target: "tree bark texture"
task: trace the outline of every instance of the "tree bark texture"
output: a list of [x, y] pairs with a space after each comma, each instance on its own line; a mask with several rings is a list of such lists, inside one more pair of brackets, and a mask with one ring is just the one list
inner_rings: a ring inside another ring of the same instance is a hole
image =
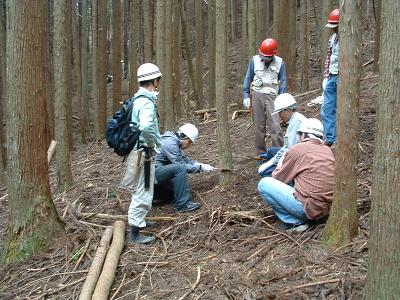
[[138, 43], [139, 37], [140, 15], [139, 16], [140, 9], [140, 0], [131, 0], [130, 7], [130, 13], [131, 17], [130, 22], [130, 34], [129, 57], [129, 95], [132, 97], [138, 88], [137, 76], [138, 60]]
[[173, 32], [172, 25], [170, 21], [172, 18], [172, 14], [173, 0], [166, 0], [165, 3], [166, 7], [165, 14], [165, 20], [167, 21], [164, 26], [165, 26], [165, 37], [164, 41], [165, 53], [165, 60], [164, 67], [165, 69], [163, 79], [165, 83], [164, 90], [165, 117], [165, 121], [164, 126], [166, 130], [174, 130], [175, 126], [175, 118], [173, 96], [172, 73], [172, 36]]
[[98, 1], [98, 33], [97, 31], [98, 42], [97, 46], [98, 46], [97, 60], [98, 66], [97, 79], [99, 95], [98, 93], [98, 116], [97, 116], [100, 128], [100, 132], [97, 132], [96, 139], [100, 140], [104, 139], [105, 135], [107, 119], [107, 90], [106, 88], [107, 82], [106, 82], [108, 70], [108, 58], [107, 35], [108, 20], [107, 7], [107, 1]]
[[80, 36], [81, 30], [81, 17], [80, 19], [82, 3], [75, 1], [73, 3], [74, 5], [72, 9], [72, 16], [73, 38], [72, 42], [73, 44], [73, 50], [74, 72], [76, 80], [76, 96], [78, 100], [79, 106], [78, 110], [79, 118], [80, 131], [81, 135], [82, 143], [87, 144], [87, 126], [85, 118], [84, 113], [82, 102], [82, 80], [81, 47], [81, 40]]
[[287, 65], [287, 76], [289, 88], [293, 90], [297, 89], [297, 85], [298, 79], [297, 75], [296, 60], [297, 38], [297, 6], [296, 1], [288, 0], [289, 19], [288, 26], [288, 35], [289, 41], [288, 58], [286, 63]]
[[248, 35], [248, 58], [251, 57], [257, 53], [257, 44], [261, 43], [261, 41], [257, 41], [256, 30], [257, 26], [256, 25], [256, 1], [252, 0], [248, 1], [247, 2], [247, 13]]
[[398, 207], [400, 191], [400, 178], [399, 174], [400, 166], [400, 80], [399, 64], [400, 58], [400, 50], [395, 45], [400, 45], [400, 24], [398, 20], [398, 13], [400, 6], [399, 1], [382, 1], [382, 11], [381, 20], [382, 27], [380, 49], [383, 58], [379, 64], [379, 89], [377, 105], [377, 128], [375, 136], [375, 141], [373, 186], [372, 190], [369, 249], [369, 260], [365, 293], [365, 299], [369, 300], [376, 299], [397, 299], [400, 294], [400, 239], [399, 235], [400, 229], [400, 211]]
[[56, 158], [58, 181], [58, 186], [59, 192], [63, 192], [72, 185], [72, 174], [70, 166], [70, 130], [72, 130], [68, 123], [68, 117], [70, 101], [72, 95], [71, 91], [72, 83], [71, 48], [72, 40], [70, 34], [70, 29], [71, 25], [69, 15], [72, 9], [71, 1], [67, 0], [56, 0], [54, 7], [53, 59], [54, 71], [54, 86], [55, 108], [55, 135], [58, 145], [56, 154]]
[[100, 82], [99, 81], [98, 74], [100, 70], [100, 65], [98, 62], [99, 55], [98, 40], [98, 26], [99, 28], [98, 19], [99, 14], [98, 11], [98, 0], [92, 0], [91, 10], [92, 16], [92, 51], [91, 55], [92, 77], [92, 101], [94, 109], [94, 116], [93, 120], [94, 124], [94, 138], [99, 139], [102, 135], [102, 131], [100, 117], [99, 86]]
[[113, 80], [112, 84], [113, 92], [113, 97], [112, 101], [113, 105], [113, 112], [115, 112], [119, 109], [121, 105], [120, 103], [122, 99], [122, 71], [121, 60], [122, 56], [121, 49], [121, 41], [122, 43], [121, 34], [121, 0], [112, 1], [112, 50], [113, 48], [112, 55]]
[[122, 0], [123, 4], [122, 3], [123, 11], [123, 24], [122, 28], [123, 32], [123, 60], [124, 64], [122, 77], [127, 79], [127, 75], [129, 72], [129, 46], [130, 18], [130, 4], [133, 0]]
[[[144, 62], [152, 62], [153, 60], [153, 41], [152, 43], [153, 37], [153, 9], [152, 0], [147, 0], [142, 2], [143, 15], [142, 13], [143, 21], [143, 35], [144, 55]], [[164, 1], [168, 2], [168, 0]]]
[[332, 30], [329, 28], [324, 27], [327, 23], [328, 17], [330, 13], [333, 9], [333, 0], [323, 0], [325, 1], [321, 1], [321, 16], [322, 14], [321, 20], [322, 18], [321, 26], [323, 26], [323, 28], [321, 28], [320, 51], [320, 59], [322, 76], [321, 77], [321, 81], [323, 80], [323, 76], [325, 69], [325, 63], [327, 54], [328, 44], [329, 37], [332, 35]]
[[[215, 0], [209, 0], [208, 5], [208, 104], [208, 108], [212, 108], [216, 106], [215, 90], [216, 89], [215, 80], [215, 76], [216, 72], [215, 67], [215, 53], [216, 49], [215, 40]], [[246, 56], [247, 58], [247, 51]]]
[[195, 100], [196, 109], [198, 109], [202, 108], [202, 103], [200, 102], [199, 93], [197, 89], [197, 87], [194, 74], [193, 65], [192, 55], [189, 42], [189, 36], [185, 13], [184, 5], [184, 1], [180, 0], [180, 15], [182, 31], [184, 42], [186, 56], [186, 60], [188, 65], [189, 78], [193, 89], [193, 92]]
[[203, 1], [195, 1], [195, 34], [196, 56], [196, 73], [195, 73], [197, 89], [198, 91], [198, 95], [200, 103], [204, 103], [203, 98], [203, 38], [204, 40], [203, 31], [203, 14], [202, 5]]
[[[89, 27], [89, 5], [88, 0], [82, 0], [80, 7], [81, 17], [81, 26], [80, 30], [81, 38], [81, 72], [82, 100], [81, 98], [82, 110], [81, 119], [80, 121], [82, 129], [82, 142], [87, 144], [87, 140], [90, 133], [89, 126], [90, 122], [89, 107], [89, 53]], [[86, 140], [83, 138], [86, 137]]]
[[[220, 168], [228, 170], [232, 169], [232, 156], [227, 105], [227, 35], [227, 27], [225, 26], [227, 18], [227, 6], [225, 0], [216, 0], [216, 44], [218, 47], [216, 50], [216, 92], [217, 124], [218, 128], [217, 130], [219, 150], [219, 156]], [[221, 185], [226, 186], [230, 184], [232, 180], [232, 171], [221, 171], [220, 180]]]
[[308, 21], [309, 17], [308, 12], [308, 0], [302, 0], [302, 4], [301, 2], [303, 14], [302, 19], [302, 35], [301, 58], [302, 58], [301, 63], [301, 83], [300, 87], [302, 92], [310, 90], [309, 89], [309, 80], [308, 76], [309, 68], [308, 69], [309, 63], [309, 50], [310, 46], [309, 33]]
[[358, 223], [357, 206], [357, 177], [359, 129], [359, 106], [362, 38], [361, 13], [361, 0], [348, 1], [340, 0], [340, 9], [341, 15], [339, 27], [340, 44], [339, 55], [339, 66], [347, 66], [340, 68], [337, 101], [337, 138], [336, 157], [334, 198], [329, 219], [324, 234], [324, 238], [327, 245], [333, 248], [337, 248], [349, 243], [357, 232]]
[[[248, 29], [247, 22], [248, 18], [247, 9], [248, 11], [247, 5], [248, 1], [247, 0], [243, 0], [242, 4], [241, 33], [241, 39], [242, 45], [247, 45], [248, 43]], [[241, 66], [242, 74], [245, 74], [248, 66], [249, 58], [253, 56], [255, 54], [249, 54], [248, 52], [248, 48], [244, 46], [242, 46], [242, 53]]]
[[172, 42], [172, 56], [173, 54], [172, 62], [173, 64], [172, 69], [173, 77], [172, 75], [173, 85], [173, 100], [175, 109], [176, 119], [181, 119], [184, 107], [184, 104], [181, 97], [181, 64], [182, 60], [181, 49], [181, 32], [179, 8], [179, 0], [173, 0], [173, 6], [172, 25], [175, 30], [173, 33]]
[[0, 180], [3, 180], [3, 174], [5, 170], [5, 151], [4, 144], [5, 140], [4, 129], [5, 128], [3, 124], [4, 120], [4, 111], [6, 107], [5, 96], [6, 92], [5, 91], [6, 59], [6, 16], [5, 9], [4, 4], [5, 6], [5, 0], [1, 0], [0, 3]]
[[375, 36], [374, 57], [374, 63], [373, 68], [374, 72], [378, 72], [379, 70], [379, 64], [380, 48], [381, 20], [381, 14], [382, 0], [374, 0], [375, 2], [375, 14], [376, 18], [375, 19], [376, 23], [375, 30]]
[[[156, 11], [156, 28], [155, 32], [156, 36], [156, 63], [163, 74], [165, 67], [165, 19], [165, 0], [157, 0]], [[160, 128], [164, 129], [165, 119], [165, 95], [166, 91], [164, 77], [160, 82], [159, 93], [158, 99], [161, 99], [158, 102], [158, 108], [160, 123]]]
[[64, 231], [51, 198], [48, 174], [47, 153], [47, 137], [45, 133], [45, 118], [40, 117], [46, 115], [46, 99], [49, 95], [47, 88], [45, 72], [49, 70], [49, 62], [46, 35], [42, 35], [47, 26], [47, 12], [45, 0], [35, 1], [11, 1], [7, 2], [7, 73], [6, 79], [8, 106], [7, 111], [7, 124], [9, 124], [7, 135], [9, 151], [8, 156], [8, 191], [9, 219], [3, 252], [3, 264], [24, 259], [31, 255], [45, 250]]
[[48, 51], [47, 55], [50, 63], [46, 66], [50, 69], [45, 72], [47, 77], [46, 80], [48, 86], [47, 89], [49, 92], [49, 96], [46, 101], [46, 119], [47, 129], [46, 129], [48, 137], [48, 143], [55, 138], [55, 134], [54, 130], [55, 125], [54, 116], [54, 93], [53, 84], [54, 80], [53, 67], [53, 24], [54, 16], [53, 18], [54, 5], [54, 1], [48, 1], [47, 6], [48, 11], [47, 20], [48, 25], [45, 32], [46, 38], [49, 42], [48, 43], [47, 51]]

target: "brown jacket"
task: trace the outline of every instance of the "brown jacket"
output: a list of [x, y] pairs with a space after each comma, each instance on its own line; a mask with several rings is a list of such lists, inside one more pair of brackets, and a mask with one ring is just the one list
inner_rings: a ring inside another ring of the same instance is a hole
[[331, 149], [313, 138], [302, 142], [291, 147], [286, 154], [281, 167], [279, 167], [273, 172], [272, 177], [287, 184], [294, 180], [295, 196], [304, 206], [304, 211], [309, 219], [318, 219], [324, 217], [329, 214], [330, 206], [333, 200], [334, 172], [335, 159]]

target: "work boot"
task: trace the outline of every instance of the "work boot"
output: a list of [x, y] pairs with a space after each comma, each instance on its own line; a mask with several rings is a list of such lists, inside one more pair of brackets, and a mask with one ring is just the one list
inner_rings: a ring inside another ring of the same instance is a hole
[[154, 221], [146, 220], [146, 228], [154, 228], [158, 226], [158, 223]]
[[149, 236], [142, 234], [139, 233], [140, 229], [139, 227], [131, 226], [130, 227], [130, 242], [132, 242], [140, 244], [150, 244], [154, 242], [155, 241], [155, 237], [153, 236]]
[[177, 213], [178, 212], [190, 212], [199, 209], [201, 206], [201, 204], [190, 201], [183, 206], [184, 207], [176, 208]]

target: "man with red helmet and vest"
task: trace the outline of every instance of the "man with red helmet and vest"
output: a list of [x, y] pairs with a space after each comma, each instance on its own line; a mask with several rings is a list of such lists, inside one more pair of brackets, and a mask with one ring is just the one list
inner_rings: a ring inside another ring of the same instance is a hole
[[325, 80], [327, 80], [324, 92], [324, 101], [321, 110], [321, 117], [325, 130], [325, 142], [328, 146], [332, 146], [336, 141], [336, 117], [337, 95], [337, 78], [339, 70], [339, 37], [338, 33], [339, 17], [339, 9], [335, 9], [330, 13], [326, 27], [332, 29], [334, 33], [329, 40], [327, 56], [325, 64]]
[[265, 139], [266, 135], [266, 126], [267, 122], [270, 130], [272, 142], [272, 146], [278, 147], [282, 147], [283, 143], [283, 139], [280, 130], [279, 118], [278, 115], [272, 115], [274, 108], [274, 101], [276, 96], [287, 91], [286, 74], [285, 65], [281, 57], [277, 56], [277, 41], [270, 37], [262, 42], [259, 48], [258, 54], [252, 57], [249, 63], [244, 82], [244, 97], [243, 104], [245, 108], [250, 108], [250, 84], [252, 91], [252, 108], [255, 131], [255, 142], [256, 150], [258, 155], [266, 151]]

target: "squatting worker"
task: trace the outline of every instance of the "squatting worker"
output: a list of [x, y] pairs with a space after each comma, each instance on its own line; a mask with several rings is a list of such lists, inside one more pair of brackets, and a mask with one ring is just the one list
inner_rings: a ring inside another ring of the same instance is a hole
[[339, 38], [338, 29], [340, 13], [339, 14], [339, 9], [335, 9], [330, 13], [326, 27], [332, 29], [334, 33], [329, 40], [327, 55], [325, 65], [325, 81], [327, 80], [324, 92], [324, 101], [321, 108], [321, 119], [325, 129], [325, 145], [332, 146], [336, 141], [336, 118], [337, 96], [337, 79], [339, 71]]
[[[127, 158], [128, 165], [134, 166], [131, 179], [132, 197], [128, 212], [128, 220], [130, 227], [130, 241], [141, 244], [148, 244], [154, 242], [155, 237], [142, 234], [139, 233], [142, 228], [152, 226], [151, 221], [146, 223], [145, 218], [152, 206], [155, 172], [155, 163], [152, 155], [155, 149], [161, 147], [161, 138], [157, 115], [157, 106], [156, 102], [158, 94], [157, 88], [159, 84], [162, 74], [156, 65], [149, 63], [145, 63], [138, 68], [137, 72], [137, 76], [140, 87], [134, 97], [132, 112], [132, 124], [141, 131], [139, 142], [131, 152]], [[148, 187], [145, 187], [145, 166], [150, 163], [149, 170]]]
[[165, 132], [161, 138], [161, 145], [160, 152], [156, 156], [156, 165], [155, 174], [157, 182], [155, 186], [155, 197], [159, 200], [173, 200], [175, 206], [175, 210], [179, 212], [190, 212], [198, 209], [201, 205], [192, 201], [188, 177], [188, 173], [211, 172], [215, 168], [208, 164], [200, 163], [198, 161], [190, 159], [183, 151], [195, 143], [198, 137], [199, 133], [198, 129], [192, 124], [188, 123], [181, 126], [176, 132], [170, 131]]
[[272, 116], [274, 101], [277, 95], [287, 91], [286, 74], [285, 65], [281, 57], [277, 56], [277, 41], [270, 37], [262, 42], [259, 48], [259, 53], [251, 58], [244, 81], [244, 95], [243, 105], [246, 109], [250, 107], [250, 85], [252, 90], [252, 108], [255, 130], [255, 144], [257, 155], [266, 152], [265, 137], [266, 139], [266, 128], [267, 122], [270, 131], [272, 142], [272, 146], [278, 147], [282, 147], [283, 143], [283, 139], [280, 132], [279, 115]]

